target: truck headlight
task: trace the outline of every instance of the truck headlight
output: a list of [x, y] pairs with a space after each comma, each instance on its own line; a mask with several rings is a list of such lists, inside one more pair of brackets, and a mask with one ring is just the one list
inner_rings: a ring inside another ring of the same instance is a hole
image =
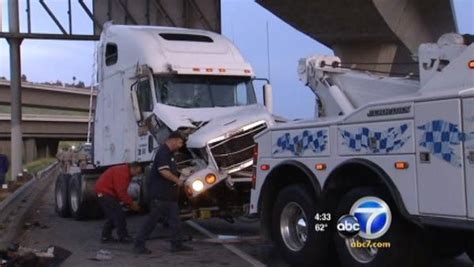
[[205, 179], [206, 183], [212, 185], [210, 184], [214, 184], [217, 180], [217, 179], [216, 175], [215, 175], [211, 173], [209, 174], [205, 177]]
[[203, 190], [204, 186], [203, 182], [200, 180], [195, 180], [192, 184], [192, 188], [195, 192], [199, 192]]

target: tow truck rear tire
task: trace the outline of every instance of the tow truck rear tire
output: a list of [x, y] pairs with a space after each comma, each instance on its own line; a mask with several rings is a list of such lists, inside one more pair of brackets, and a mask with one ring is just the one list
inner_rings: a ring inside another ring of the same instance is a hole
[[286, 261], [295, 266], [315, 266], [319, 264], [326, 266], [328, 244], [330, 240], [330, 235], [327, 235], [327, 240], [322, 240], [316, 232], [314, 217], [316, 210], [316, 200], [305, 189], [304, 185], [292, 185], [279, 192], [274, 207], [272, 217], [272, 236], [276, 244]]
[[430, 229], [429, 233], [432, 239], [431, 243], [438, 245], [433, 246], [434, 254], [442, 258], [453, 259], [461, 255], [465, 252], [466, 246], [465, 237], [465, 233], [451, 230], [441, 229], [435, 228], [437, 229]]
[[471, 260], [472, 261], [474, 261], [474, 233], [470, 233], [468, 236], [468, 239], [466, 243], [466, 249], [465, 249], [467, 254]]
[[376, 250], [364, 249], [350, 248], [350, 243], [340, 236], [336, 228], [333, 232], [333, 237], [340, 262], [342, 266], [360, 267], [391, 266], [395, 267], [402, 266], [426, 266], [428, 262], [427, 250], [422, 237], [422, 232], [415, 226], [405, 220], [399, 213], [389, 194], [387, 194], [383, 188], [373, 187], [361, 187], [353, 189], [344, 195], [339, 202], [334, 219], [338, 220], [341, 216], [349, 214], [353, 204], [361, 198], [370, 196], [379, 198], [385, 201], [391, 210], [392, 218], [391, 224], [389, 230], [380, 238], [371, 241], [390, 242], [390, 248], [380, 248]]
[[69, 181], [71, 177], [71, 175], [63, 173], [59, 174], [59, 175], [56, 180], [55, 187], [55, 210], [57, 214], [61, 217], [65, 218], [70, 216], [70, 212], [69, 191]]
[[85, 220], [88, 216], [87, 211], [88, 209], [87, 204], [84, 198], [83, 187], [82, 175], [79, 173], [72, 175], [69, 183], [70, 201], [71, 213], [72, 217], [77, 220]]

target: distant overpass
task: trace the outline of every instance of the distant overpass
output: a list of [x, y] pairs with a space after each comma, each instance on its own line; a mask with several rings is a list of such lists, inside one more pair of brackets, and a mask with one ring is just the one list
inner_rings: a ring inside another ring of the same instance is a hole
[[442, 34], [450, 32], [458, 32], [451, 0], [316, 0], [257, 0], [255, 1], [301, 32], [333, 49], [335, 54], [341, 58], [342, 62], [357, 63], [377, 63], [372, 65], [362, 64], [356, 67], [385, 72], [417, 72], [417, 65], [404, 64], [386, 65], [378, 63], [409, 63], [413, 62], [412, 55], [417, 53], [418, 46], [425, 42], [436, 42]]
[[[53, 156], [56, 154], [59, 142], [68, 140], [81, 141], [85, 141], [87, 137], [88, 123], [88, 115], [90, 96], [90, 90], [84, 89], [54, 86], [34, 84], [32, 83], [22, 83], [22, 99], [23, 105], [22, 126], [24, 149], [24, 160], [28, 162], [40, 157]], [[0, 110], [0, 152], [10, 155], [10, 137], [11, 131], [10, 114], [5, 112], [5, 107], [9, 106], [10, 94], [9, 81], [0, 81], [0, 107], [3, 106], [4, 110]], [[94, 92], [93, 101], [95, 101], [96, 92]]]
[[[64, 110], [89, 111], [90, 91], [88, 88], [80, 88], [64, 87], [40, 84], [26, 82], [22, 82], [22, 106], [29, 107], [50, 108]], [[10, 105], [10, 100], [11, 98], [10, 81], [0, 80], [0, 105]], [[93, 98], [95, 101], [95, 91]]]

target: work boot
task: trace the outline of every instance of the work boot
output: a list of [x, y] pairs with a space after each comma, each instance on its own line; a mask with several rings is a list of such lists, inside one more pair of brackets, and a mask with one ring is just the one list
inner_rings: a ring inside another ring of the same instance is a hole
[[131, 243], [133, 242], [133, 238], [129, 236], [126, 236], [119, 238], [119, 242], [122, 243]]
[[145, 247], [138, 247], [134, 246], [133, 251], [134, 254], [140, 254], [144, 255], [151, 254], [152, 252], [152, 251]]
[[195, 250], [191, 247], [181, 244], [175, 244], [177, 245], [172, 245], [171, 248], [171, 252], [173, 253], [180, 252], [191, 251]]
[[101, 243], [108, 243], [117, 242], [118, 240], [111, 236], [102, 236], [101, 239]]

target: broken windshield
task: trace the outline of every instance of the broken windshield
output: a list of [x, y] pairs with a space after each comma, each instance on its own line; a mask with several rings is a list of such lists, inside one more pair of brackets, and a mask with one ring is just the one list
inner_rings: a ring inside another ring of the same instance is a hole
[[205, 76], [155, 76], [155, 82], [156, 94], [158, 102], [167, 105], [185, 108], [198, 108], [225, 107], [242, 106], [256, 104], [257, 102], [251, 79], [246, 77]]

